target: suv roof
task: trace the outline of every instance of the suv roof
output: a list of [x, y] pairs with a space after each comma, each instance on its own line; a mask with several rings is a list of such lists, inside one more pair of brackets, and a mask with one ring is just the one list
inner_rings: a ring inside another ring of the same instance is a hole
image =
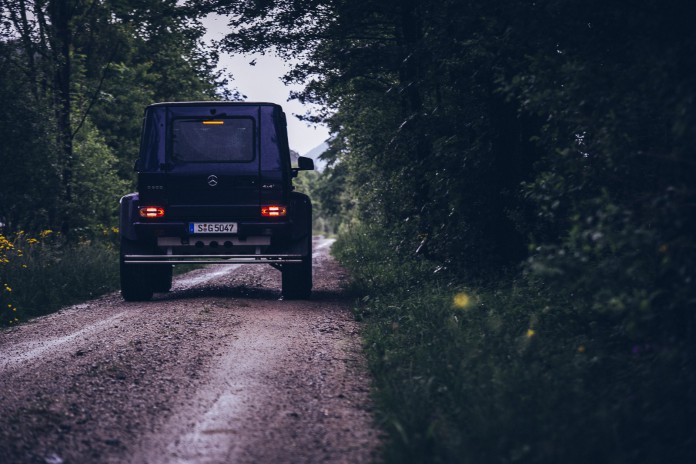
[[282, 107], [278, 104], [270, 102], [266, 102], [232, 101], [192, 101], [190, 102], [160, 102], [148, 105], [148, 107], [169, 106], [208, 106], [213, 105], [220, 106], [224, 105], [235, 106], [274, 106], [282, 109]]

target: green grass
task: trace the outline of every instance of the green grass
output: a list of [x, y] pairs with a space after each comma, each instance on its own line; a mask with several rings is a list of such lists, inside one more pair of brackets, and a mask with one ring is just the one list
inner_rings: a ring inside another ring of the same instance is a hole
[[377, 233], [365, 228], [343, 235], [333, 248], [336, 256], [352, 272], [351, 288], [357, 297], [356, 316], [365, 321], [365, 343], [374, 379], [378, 418], [390, 437], [384, 452], [385, 462], [538, 463], [635, 463], [689, 463], [696, 454], [696, 364], [684, 345], [667, 340], [640, 343], [622, 336], [621, 322], [611, 312], [594, 311], [574, 296], [540, 291], [513, 273], [492, 284], [469, 283], [422, 259], [397, 260], [393, 248]]
[[87, 300], [118, 288], [118, 250], [114, 244], [114, 231], [107, 231], [97, 240], [83, 240], [77, 243], [69, 243], [49, 230], [34, 237], [21, 233], [11, 238], [0, 235], [0, 325], [4, 326], [18, 323], [34, 317], [50, 313], [64, 306]]
[[[0, 327], [17, 324], [38, 316], [48, 314], [68, 305], [76, 304], [119, 289], [118, 238], [117, 229], [105, 229], [90, 234], [93, 238], [69, 242], [50, 230], [31, 235], [22, 232], [10, 237], [0, 234]], [[192, 264], [174, 266], [174, 274], [179, 275], [205, 266]]]

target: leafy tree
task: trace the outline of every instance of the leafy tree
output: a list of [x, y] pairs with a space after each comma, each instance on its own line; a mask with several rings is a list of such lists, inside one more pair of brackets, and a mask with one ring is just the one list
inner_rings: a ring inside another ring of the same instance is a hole
[[54, 194], [61, 191], [60, 172], [58, 168], [59, 152], [56, 142], [53, 114], [43, 101], [35, 102], [33, 94], [33, 83], [27, 80], [25, 76], [17, 71], [16, 62], [22, 55], [22, 49], [15, 41], [0, 42], [0, 99], [3, 103], [3, 110], [0, 114], [0, 220], [7, 230], [17, 230], [21, 228], [36, 228], [49, 224], [56, 224], [61, 199]]
[[476, 40], [477, 27], [498, 28], [495, 22], [481, 21], [479, 14], [486, 7], [472, 4], [468, 15], [461, 15], [461, 2], [445, 1], [372, 2], [367, 0], [330, 2], [315, 1], [242, 4], [227, 2], [207, 3], [230, 15], [232, 32], [223, 42], [230, 51], [248, 52], [272, 49], [284, 56], [298, 56], [305, 59], [286, 76], [287, 81], [305, 82], [306, 88], [295, 97], [322, 105], [326, 109], [315, 117], [327, 121], [346, 150], [341, 154], [349, 173], [347, 181], [360, 217], [389, 227], [401, 249], [409, 253], [417, 252], [464, 269], [483, 271], [521, 259], [526, 249], [523, 236], [517, 231], [508, 212], [518, 208], [516, 193], [520, 181], [529, 176], [537, 151], [528, 141], [534, 118], [520, 116], [495, 85], [496, 66], [501, 54], [487, 50], [493, 45]]
[[[536, 2], [437, 0], [395, 2], [302, 0], [273, 2], [207, 1], [203, 7], [230, 15], [231, 31], [223, 43], [231, 52], [269, 51], [302, 60], [285, 78], [306, 85], [296, 98], [324, 106], [314, 118], [328, 122], [335, 136], [333, 156], [344, 173], [338, 194], [322, 185], [325, 206], [339, 198], [341, 207], [352, 210], [352, 222], [369, 224], [372, 239], [382, 236], [382, 246], [398, 257], [428, 258], [453, 281], [472, 283], [503, 280], [541, 309], [529, 315], [558, 341], [581, 336], [600, 347], [596, 397], [604, 391], [615, 422], [618, 448], [641, 450], [630, 458], [657, 462], [656, 455], [676, 456], [692, 442], [694, 365], [692, 358], [696, 329], [695, 177], [694, 144], [696, 39], [687, 2], [644, 0], [629, 5], [620, 1], [541, 0]], [[625, 384], [614, 386], [609, 373], [624, 376], [640, 399], [641, 419], [634, 422], [636, 402], [620, 397]], [[649, 362], [670, 384], [655, 381], [640, 359], [631, 358], [625, 353], [650, 347]], [[645, 450], [647, 436], [653, 448]]]
[[[172, 0], [45, 1], [10, 0], [1, 2], [3, 78], [0, 89], [6, 117], [15, 122], [17, 116], [26, 115], [26, 124], [15, 126], [3, 141], [1, 163], [8, 167], [2, 172], [10, 179], [3, 186], [2, 221], [12, 228], [43, 227], [59, 228], [69, 236], [76, 230], [95, 225], [95, 216], [112, 225], [118, 195], [127, 189], [120, 179], [132, 182], [133, 161], [137, 155], [143, 108], [151, 102], [165, 100], [197, 100], [233, 97], [219, 88], [226, 82], [215, 69], [217, 53], [202, 46], [201, 39], [204, 32], [194, 11]], [[41, 187], [28, 192], [29, 199], [8, 189], [24, 178]], [[23, 147], [25, 154], [19, 162], [12, 154], [14, 147]], [[95, 181], [109, 183], [97, 191]], [[88, 195], [88, 199], [76, 195]]]

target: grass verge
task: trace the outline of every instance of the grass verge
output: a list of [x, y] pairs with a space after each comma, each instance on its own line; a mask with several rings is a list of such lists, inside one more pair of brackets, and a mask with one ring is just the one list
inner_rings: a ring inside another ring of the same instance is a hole
[[118, 262], [118, 250], [114, 244], [116, 232], [105, 230], [104, 235], [97, 240], [83, 240], [77, 243], [69, 243], [51, 231], [45, 231], [33, 237], [21, 232], [13, 237], [0, 236], [0, 326], [12, 325], [34, 317], [50, 313], [64, 306], [87, 300], [118, 288], [119, 277]]
[[334, 246], [334, 254], [352, 273], [351, 289], [359, 296], [355, 315], [366, 322], [365, 344], [374, 379], [378, 418], [390, 437], [383, 453], [386, 463], [465, 463], [590, 463], [688, 463], [696, 456], [696, 364], [688, 346], [673, 339], [637, 342], [622, 335], [621, 322], [611, 311], [596, 311], [572, 295], [552, 294], [530, 284], [515, 273], [493, 284], [470, 283], [423, 259], [399, 260], [388, 242], [378, 232], [365, 228], [344, 234]]

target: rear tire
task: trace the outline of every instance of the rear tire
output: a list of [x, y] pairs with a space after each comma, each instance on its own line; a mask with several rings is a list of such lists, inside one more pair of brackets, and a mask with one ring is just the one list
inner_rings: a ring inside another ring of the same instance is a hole
[[282, 277], [282, 295], [284, 299], [309, 299], [311, 295], [312, 285], [312, 251], [311, 234], [308, 239], [308, 252], [307, 256], [303, 257], [301, 264], [283, 264], [281, 269]]
[[162, 293], [169, 292], [172, 286], [173, 270], [173, 265], [163, 264], [165, 265], [151, 265], [148, 269], [152, 283], [153, 292]]
[[135, 264], [126, 264], [121, 261], [120, 270], [121, 294], [125, 301], [146, 301], [151, 299], [153, 295], [153, 289], [151, 281], [148, 277], [148, 271], [147, 266]]
[[151, 266], [139, 264], [128, 264], [124, 263], [123, 256], [134, 252], [137, 248], [136, 244], [122, 237], [121, 242], [120, 276], [121, 294], [125, 301], [146, 301], [151, 299], [153, 295], [153, 282], [151, 276], [148, 271], [152, 271]]

